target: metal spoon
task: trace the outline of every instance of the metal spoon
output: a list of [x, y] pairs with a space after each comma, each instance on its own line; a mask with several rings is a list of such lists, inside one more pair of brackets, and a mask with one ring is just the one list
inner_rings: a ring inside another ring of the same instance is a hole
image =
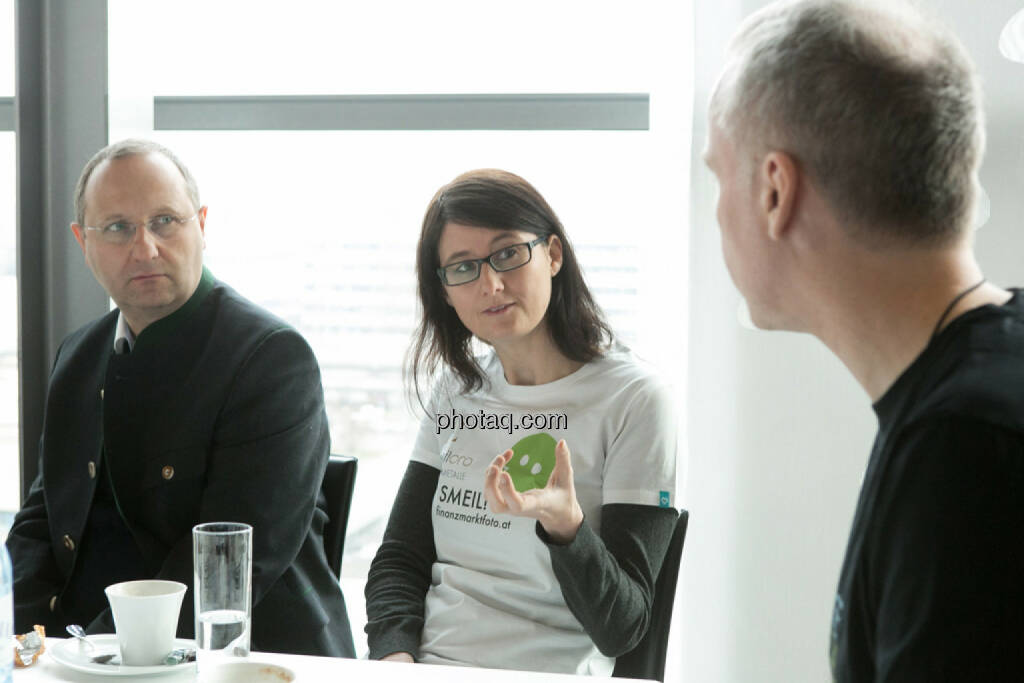
[[[80, 646], [87, 646], [87, 652], [95, 651], [95, 645], [87, 639], [86, 634], [82, 626], [75, 624], [66, 625], [66, 631], [79, 641]], [[118, 656], [118, 652], [91, 657], [90, 661], [99, 664], [103, 664], [110, 663], [114, 658]]]
[[80, 646], [87, 646], [88, 650], [91, 651], [95, 649], [95, 645], [87, 639], [86, 634], [82, 626], [75, 624], [70, 624], [66, 626], [67, 633], [68, 633], [79, 641]]

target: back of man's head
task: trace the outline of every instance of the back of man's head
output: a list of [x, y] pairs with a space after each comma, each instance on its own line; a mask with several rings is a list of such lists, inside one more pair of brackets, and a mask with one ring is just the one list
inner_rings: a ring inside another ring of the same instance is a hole
[[886, 5], [848, 0], [787, 0], [775, 3], [747, 19], [732, 42], [730, 63], [715, 99], [713, 114], [743, 155], [754, 161], [771, 149], [791, 154], [831, 205], [838, 219], [866, 246], [884, 246], [890, 244], [941, 246], [957, 242], [970, 225], [976, 188], [976, 176], [985, 143], [980, 91], [972, 63], [957, 40], [949, 33], [896, 0]]

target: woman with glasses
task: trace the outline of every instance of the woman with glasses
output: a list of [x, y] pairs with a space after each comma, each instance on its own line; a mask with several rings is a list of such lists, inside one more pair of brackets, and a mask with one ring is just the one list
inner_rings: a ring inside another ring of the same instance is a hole
[[589, 291], [563, 227], [542, 196], [522, 178], [496, 169], [465, 173], [438, 191], [427, 209], [418, 246], [417, 269], [422, 318], [406, 364], [412, 391], [420, 398], [423, 377], [435, 378], [425, 417], [366, 586], [370, 658], [608, 675], [616, 657], [634, 648], [646, 631], [655, 581], [674, 526], [675, 420], [666, 389], [611, 333]]

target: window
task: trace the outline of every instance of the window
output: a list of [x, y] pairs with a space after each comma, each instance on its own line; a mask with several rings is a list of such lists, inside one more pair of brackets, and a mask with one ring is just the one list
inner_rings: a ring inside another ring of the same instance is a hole
[[[669, 4], [651, 1], [624, 7], [577, 1], [553, 3], [532, 0], [506, 5], [447, 0], [433, 3], [305, 3], [241, 12], [236, 4], [188, 1], [167, 5], [109, 0], [110, 140], [139, 135], [157, 140], [177, 152], [197, 177], [204, 202], [209, 204], [206, 262], [215, 275], [296, 326], [308, 338], [321, 364], [335, 452], [359, 457], [359, 477], [349, 525], [343, 581], [357, 640], [361, 634], [361, 584], [378, 543], [419, 422], [407, 407], [400, 368], [416, 319], [414, 252], [423, 212], [436, 189], [464, 170], [494, 166], [518, 173], [535, 185], [556, 210], [577, 250], [591, 288], [621, 339], [673, 376], [683, 396], [686, 344], [687, 197], [691, 96], [689, 26]], [[637, 93], [650, 96], [650, 123], [641, 130], [155, 130], [155, 97], [458, 94]], [[157, 30], [174, 49], [139, 50], [139, 38]]]
[[14, 128], [14, 0], [0, 0], [0, 322], [0, 379], [0, 483], [0, 539], [4, 538], [13, 514], [20, 506], [19, 447], [19, 392], [17, 320], [18, 301], [17, 294], [16, 223], [15, 190], [16, 158]]

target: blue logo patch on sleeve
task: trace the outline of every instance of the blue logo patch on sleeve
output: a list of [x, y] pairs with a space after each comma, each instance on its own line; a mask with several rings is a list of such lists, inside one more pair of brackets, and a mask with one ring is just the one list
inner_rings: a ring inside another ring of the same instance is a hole
[[659, 500], [659, 507], [664, 508], [670, 507], [670, 495], [668, 491], [660, 491]]

